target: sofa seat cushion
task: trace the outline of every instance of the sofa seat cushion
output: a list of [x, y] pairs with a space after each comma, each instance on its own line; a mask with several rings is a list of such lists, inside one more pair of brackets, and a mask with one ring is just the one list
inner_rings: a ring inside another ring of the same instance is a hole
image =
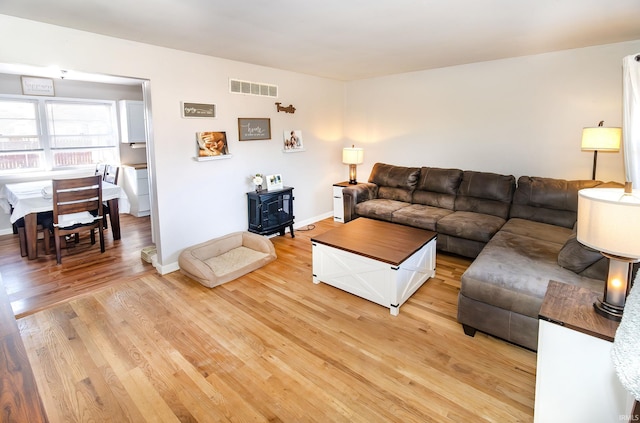
[[410, 203], [388, 199], [375, 199], [356, 204], [355, 209], [358, 216], [373, 218], [380, 220], [391, 221], [394, 212], [410, 205]]
[[537, 318], [549, 280], [555, 280], [584, 287], [599, 292], [603, 289], [604, 281], [583, 277], [557, 264], [558, 254], [563, 244], [517, 234], [501, 230], [495, 235], [461, 277], [461, 293], [468, 298], [506, 310], [532, 317]]
[[505, 219], [493, 215], [464, 211], [457, 211], [444, 217], [437, 222], [437, 232], [461, 238], [483, 242], [488, 242], [500, 229], [505, 223]]
[[537, 239], [550, 241], [562, 245], [568, 240], [572, 233], [572, 230], [564, 227], [518, 218], [510, 218], [507, 222], [501, 229], [503, 231], [509, 232], [514, 234], [521, 235]]
[[395, 211], [392, 216], [392, 222], [407, 225], [432, 231], [436, 231], [436, 225], [439, 220], [454, 212], [451, 210], [417, 204], [413, 204]]

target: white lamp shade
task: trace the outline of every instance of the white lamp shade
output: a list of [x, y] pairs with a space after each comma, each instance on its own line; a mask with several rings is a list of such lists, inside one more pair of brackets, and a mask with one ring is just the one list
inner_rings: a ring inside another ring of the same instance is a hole
[[591, 188], [578, 191], [577, 240], [583, 244], [596, 250], [621, 257], [636, 259], [640, 259], [640, 191], [635, 190], [630, 194], [625, 194], [623, 188]]
[[362, 164], [364, 159], [364, 152], [362, 148], [349, 147], [351, 148], [343, 148], [342, 161], [345, 164]]
[[582, 150], [615, 151], [619, 151], [621, 142], [621, 128], [617, 127], [600, 127], [589, 127], [583, 129], [581, 148]]

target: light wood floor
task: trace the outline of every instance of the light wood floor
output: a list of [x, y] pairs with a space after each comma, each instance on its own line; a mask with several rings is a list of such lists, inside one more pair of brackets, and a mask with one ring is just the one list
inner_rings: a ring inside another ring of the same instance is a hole
[[[162, 277], [143, 264], [127, 261], [128, 254], [106, 266], [107, 277], [95, 275], [89, 266], [74, 271], [78, 280], [95, 279], [101, 282], [70, 300], [51, 301], [52, 306], [39, 305], [36, 313], [25, 312], [18, 324], [49, 421], [171, 422], [266, 421], [278, 422], [333, 421], [364, 422], [532, 422], [535, 378], [535, 353], [479, 333], [473, 338], [465, 336], [456, 319], [456, 302], [460, 276], [470, 262], [466, 259], [438, 254], [436, 278], [430, 280], [401, 307], [399, 317], [390, 316], [389, 310], [326, 285], [312, 283], [310, 238], [337, 225], [329, 219], [319, 222], [314, 230], [272, 238], [279, 259], [259, 270], [214, 289], [205, 288], [177, 272]], [[46, 265], [29, 278], [55, 281], [64, 271]], [[10, 296], [20, 291], [9, 277]], [[126, 249], [124, 242], [111, 248]], [[11, 264], [3, 261], [1, 273]], [[0, 239], [0, 253], [5, 254]]]
[[15, 315], [19, 318], [26, 315], [81, 294], [95, 290], [144, 272], [155, 272], [154, 267], [140, 259], [141, 249], [152, 244], [149, 217], [137, 218], [124, 213], [121, 217], [121, 240], [114, 241], [111, 232], [111, 226], [105, 232], [105, 253], [101, 254], [98, 242], [91, 246], [88, 234], [82, 236], [80, 242], [62, 250], [62, 264], [57, 266], [55, 252], [46, 255], [42, 241], [38, 245], [38, 258], [34, 260], [20, 257], [20, 253], [17, 235], [0, 236], [0, 272]]

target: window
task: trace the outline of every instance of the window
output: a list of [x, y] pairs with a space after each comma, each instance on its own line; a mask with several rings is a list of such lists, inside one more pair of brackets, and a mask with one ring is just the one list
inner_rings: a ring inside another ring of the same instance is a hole
[[101, 162], [118, 162], [118, 142], [115, 109], [115, 103], [110, 101], [16, 98], [0, 97], [0, 173], [7, 173], [19, 171], [48, 170], [86, 166]]
[[37, 109], [37, 101], [16, 101], [0, 99], [0, 172], [18, 169], [36, 169], [41, 168], [43, 161], [42, 150], [38, 128]]

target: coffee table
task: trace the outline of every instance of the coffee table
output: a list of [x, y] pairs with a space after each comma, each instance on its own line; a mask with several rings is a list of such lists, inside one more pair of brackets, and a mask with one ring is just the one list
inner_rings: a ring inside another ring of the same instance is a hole
[[312, 238], [313, 284], [322, 282], [389, 308], [392, 315], [397, 316], [401, 305], [427, 280], [435, 275], [436, 251], [436, 232], [361, 217], [329, 231]]

